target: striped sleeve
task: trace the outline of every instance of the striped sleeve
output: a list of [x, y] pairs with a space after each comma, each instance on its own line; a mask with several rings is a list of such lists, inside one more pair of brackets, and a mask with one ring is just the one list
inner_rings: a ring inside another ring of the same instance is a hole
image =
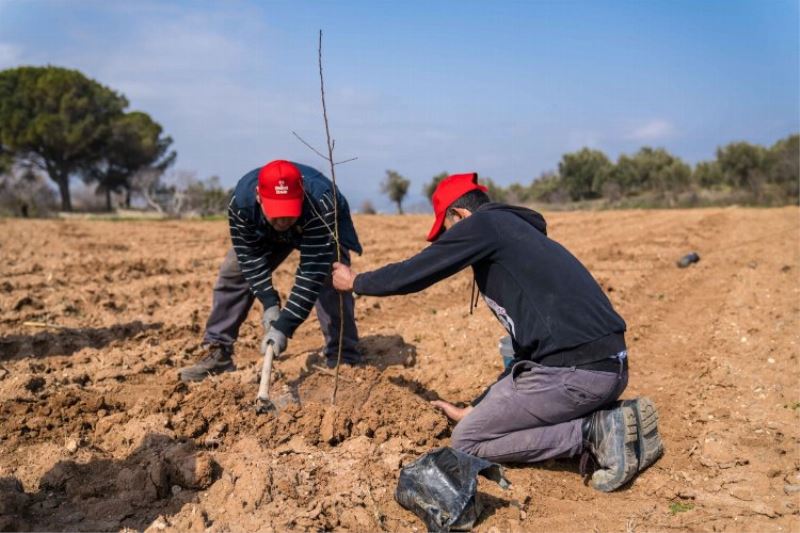
[[240, 211], [235, 207], [235, 195], [230, 202], [228, 212], [230, 233], [233, 248], [237, 257], [241, 272], [250, 285], [251, 292], [256, 296], [263, 305], [265, 309], [275, 305], [279, 305], [279, 299], [272, 283], [272, 272], [267, 261], [271, 251], [264, 244], [245, 219]]
[[316, 302], [320, 291], [330, 273], [335, 251], [335, 243], [333, 238], [334, 224], [334, 212], [331, 197], [327, 192], [319, 201], [320, 211], [303, 226], [303, 236], [300, 246], [300, 261], [296, 272], [294, 285], [275, 327], [290, 337], [305, 320]]

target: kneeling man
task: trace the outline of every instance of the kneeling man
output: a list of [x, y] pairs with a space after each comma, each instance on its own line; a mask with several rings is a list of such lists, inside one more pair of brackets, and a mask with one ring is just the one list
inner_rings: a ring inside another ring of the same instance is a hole
[[663, 450], [657, 427], [657, 416], [653, 403], [644, 398], [615, 403], [628, 384], [628, 363], [624, 333], [627, 327], [591, 274], [567, 249], [547, 236], [545, 218], [530, 209], [491, 202], [474, 174], [460, 174], [443, 179], [432, 196], [436, 219], [427, 239], [433, 243], [412, 258], [358, 275], [345, 264], [335, 263], [333, 281], [335, 289], [373, 296], [406, 294], [419, 291], [470, 266], [484, 300], [512, 338], [515, 358], [498, 380], [465, 409], [443, 401], [433, 402], [457, 423], [452, 434], [452, 447], [496, 462], [536, 462], [554, 458], [584, 455], [583, 459], [593, 458], [597, 465], [590, 484], [600, 491], [612, 491], [622, 486], [659, 457]]

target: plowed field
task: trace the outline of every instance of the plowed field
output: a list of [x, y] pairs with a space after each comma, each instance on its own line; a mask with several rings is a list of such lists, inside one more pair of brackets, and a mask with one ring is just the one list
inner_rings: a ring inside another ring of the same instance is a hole
[[[417, 295], [387, 298], [359, 297], [355, 304], [367, 367], [342, 369], [337, 405], [329, 405], [333, 378], [319, 353], [323, 340], [314, 315], [300, 329], [275, 367], [272, 391], [286, 401], [277, 415], [256, 415], [253, 409], [260, 361], [260, 307], [257, 303], [242, 329], [235, 356], [239, 370], [190, 385], [178, 382], [177, 369], [196, 360], [218, 268], [229, 244], [225, 222], [0, 221], [0, 530], [260, 530], [423, 531], [426, 526], [392, 499], [400, 468], [426, 451], [449, 443], [450, 424], [427, 400], [469, 401], [494, 380], [502, 366], [496, 343], [504, 332], [483, 303], [469, 315], [471, 275], [465, 271]], [[510, 490], [482, 481], [478, 487], [486, 507], [475, 529], [479, 531], [800, 531], [800, 211], [796, 209], [726, 209], [547, 214], [550, 236], [568, 247], [594, 274], [628, 324], [631, 377], [625, 396], [648, 395], [658, 405], [666, 455], [618, 493], [600, 494], [584, 484], [575, 459], [506, 467]], [[365, 254], [354, 259], [354, 269], [362, 271], [407, 257], [423, 247], [430, 216], [356, 216]], [[273, 277], [283, 295], [290, 290], [297, 258], [294, 254]], [[690, 250], [700, 253], [701, 262], [680, 270], [674, 263]]]

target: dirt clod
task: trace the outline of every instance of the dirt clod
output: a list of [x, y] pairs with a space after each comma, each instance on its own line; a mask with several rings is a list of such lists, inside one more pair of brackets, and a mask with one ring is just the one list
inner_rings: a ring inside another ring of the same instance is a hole
[[31, 378], [25, 383], [24, 387], [29, 391], [34, 393], [39, 391], [45, 386], [46, 382], [45, 378], [38, 376], [36, 376]]

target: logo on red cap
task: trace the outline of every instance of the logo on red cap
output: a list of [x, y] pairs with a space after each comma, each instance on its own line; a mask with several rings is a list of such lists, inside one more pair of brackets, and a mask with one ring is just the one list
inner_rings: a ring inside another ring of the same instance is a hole
[[286, 184], [285, 180], [279, 180], [277, 185], [275, 187], [275, 193], [279, 195], [285, 195], [289, 193], [289, 188]]
[[468, 192], [475, 190], [479, 190], [485, 193], [488, 189], [484, 186], [477, 183], [478, 177], [477, 173], [468, 173], [448, 176], [439, 183], [432, 197], [432, 201], [436, 218], [427, 238], [428, 242], [436, 240], [443, 230], [443, 226], [447, 210], [453, 202]]

